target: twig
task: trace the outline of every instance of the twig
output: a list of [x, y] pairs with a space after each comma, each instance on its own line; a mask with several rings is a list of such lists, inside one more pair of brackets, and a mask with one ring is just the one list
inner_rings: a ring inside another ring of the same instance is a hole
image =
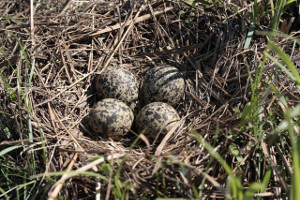
[[94, 69], [90, 72], [86, 74], [81, 78], [74, 82], [70, 85], [68, 86], [60, 92], [53, 97], [52, 97], [48, 99], [47, 99], [39, 104], [36, 105], [36, 107], [40, 106], [48, 102], [50, 102], [57, 98], [58, 97], [62, 94], [66, 92], [69, 89], [73, 87], [78, 84], [78, 83], [82, 81], [95, 72], [96, 68], [95, 66], [95, 69]]
[[[49, 193], [48, 198], [48, 200], [53, 200], [57, 198], [58, 194], [62, 188], [63, 184], [66, 181], [57, 181], [60, 183], [58, 183], [53, 191]], [[73, 167], [74, 164], [77, 159], [78, 155], [78, 153], [75, 153], [75, 154], [69, 164], [66, 170], [66, 172], [70, 172]], [[60, 180], [65, 179], [67, 175], [68, 174], [63, 174]]]
[[193, 49], [198, 49], [198, 51], [201, 51], [204, 46], [205, 43], [196, 43], [198, 44], [186, 45], [188, 46], [177, 47], [173, 49], [161, 51], [156, 51], [152, 53], [147, 52], [145, 53], [139, 54], [133, 57], [143, 57], [147, 56], [152, 57], [163, 56], [171, 54], [178, 54], [182, 53], [186, 51], [195, 50]]
[[53, 114], [54, 112], [55, 116], [61, 125], [70, 136], [73, 140], [78, 146], [80, 149], [80, 150], [84, 152], [84, 150], [78, 142], [74, 135], [68, 130], [70, 129], [67, 129], [65, 125], [64, 125], [55, 111], [53, 109]]
[[[20, 25], [8, 26], [4, 28], [2, 28], [1, 27], [0, 32], [3, 32], [7, 30], [18, 29], [22, 28], [26, 28], [31, 27], [31, 24], [22, 24]], [[36, 26], [46, 25], [47, 27], [52, 26], [56, 26], [60, 25], [59, 23], [49, 22], [42, 22], [38, 23], [38, 22], [33, 24]], [[33, 19], [36, 19], [36, 17], [33, 17]]]
[[266, 158], [266, 159], [271, 166], [274, 175], [274, 179], [278, 179], [276, 180], [281, 183], [283, 189], [287, 194], [289, 193], [289, 189], [287, 184], [283, 177], [281, 172], [278, 168], [278, 165], [274, 162], [269, 153], [267, 145], [265, 142], [262, 142], [261, 146], [264, 154]]
[[[185, 118], [180, 119], [182, 120], [176, 122], [172, 128], [164, 137], [160, 144], [157, 148], [155, 152], [155, 156], [160, 156], [162, 151], [170, 137], [172, 136], [175, 131], [185, 120]], [[166, 125], [168, 125], [167, 123]]]
[[275, 146], [276, 150], [280, 153], [278, 153], [282, 160], [285, 166], [287, 173], [288, 171], [289, 176], [292, 176], [293, 174], [293, 170], [290, 164], [285, 156], [285, 155], [278, 144], [276, 143], [275, 142]]
[[106, 68], [109, 64], [116, 52], [119, 48], [122, 43], [128, 34], [132, 29], [136, 19], [137, 19], [140, 13], [145, 7], [143, 4], [139, 10], [136, 15], [134, 19], [129, 21], [130, 23], [130, 24], [126, 31], [123, 35], [118, 44], [108, 58], [103, 66], [102, 70], [98, 73], [102, 73]]
[[55, 17], [61, 17], [71, 5], [73, 2], [73, 0], [68, 0], [61, 12]]
[[72, 177], [77, 176], [76, 172], [84, 172], [89, 170], [95, 166], [105, 161], [109, 161], [110, 160], [119, 158], [124, 156], [126, 154], [124, 153], [118, 153], [120, 154], [116, 154], [110, 155], [106, 157], [102, 157], [82, 167], [76, 170], [75, 169], [75, 174], [67, 174], [60, 179], [54, 186], [56, 187], [56, 185], [57, 185], [64, 182], [68, 179]]
[[[129, 22], [122, 23], [107, 27], [101, 30], [97, 31], [94, 33], [89, 34], [89, 36], [95, 36], [112, 31], [118, 29], [120, 29], [122, 27], [128, 26], [132, 24], [132, 21], [127, 21]], [[145, 21], [151, 18], [151, 14], [147, 14], [145, 15], [144, 15], [135, 19], [133, 22], [135, 23], [133, 24], [138, 23], [144, 21]], [[167, 8], [161, 11], [158, 11], [154, 12], [154, 16], [159, 15], [163, 13], [168, 12], [174, 9], [174, 7], [167, 7]]]

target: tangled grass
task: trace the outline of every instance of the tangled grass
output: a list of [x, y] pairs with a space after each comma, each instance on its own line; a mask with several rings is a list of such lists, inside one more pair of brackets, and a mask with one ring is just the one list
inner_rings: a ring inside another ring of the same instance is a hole
[[[295, 189], [300, 179], [299, 153], [299, 61], [299, 5], [294, 1], [207, 1], [104, 1], [22, 1], [0, 1], [0, 31], [1, 35], [0, 60], [0, 168], [0, 198], [11, 199], [56, 199], [76, 198], [81, 199], [137, 199], [170, 198], [210, 199], [223, 198], [245, 199], [254, 197], [287, 198], [297, 199], [300, 194]], [[186, 90], [182, 101], [175, 107], [182, 119], [173, 130], [160, 141], [153, 144], [133, 127], [127, 138], [116, 141], [93, 134], [86, 122], [90, 107], [98, 100], [93, 79], [109, 65], [120, 65], [131, 70], [142, 82], [145, 72], [152, 67], [163, 64], [172, 64], [182, 72], [186, 80]]]

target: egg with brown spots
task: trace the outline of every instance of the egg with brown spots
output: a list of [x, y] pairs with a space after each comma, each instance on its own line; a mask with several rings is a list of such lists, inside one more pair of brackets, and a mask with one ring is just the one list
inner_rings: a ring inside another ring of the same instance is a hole
[[144, 81], [141, 92], [142, 99], [145, 105], [152, 102], [165, 102], [171, 105], [175, 105], [180, 101], [185, 89], [185, 81], [183, 76], [177, 68], [169, 65], [164, 65], [166, 66], [161, 66], [155, 67], [151, 69], [146, 73]]
[[134, 110], [137, 104], [138, 100], [139, 87], [139, 83], [136, 77], [128, 70], [122, 67], [118, 66], [110, 66], [104, 70], [101, 74], [97, 76], [96, 81], [96, 88], [98, 96], [103, 99], [106, 98], [113, 98], [118, 99], [124, 102], [133, 110]]
[[173, 107], [166, 103], [160, 102], [153, 102], [143, 107], [136, 117], [136, 123], [139, 130], [140, 132], [145, 131], [144, 133], [147, 137], [151, 138], [155, 138], [158, 133], [166, 134], [180, 119], [180, 118], [177, 112]]
[[113, 139], [120, 140], [128, 131], [131, 127], [134, 119], [133, 111], [123, 102], [116, 99], [108, 98], [97, 102], [94, 106], [90, 109], [89, 120], [90, 125], [95, 133], [103, 134], [108, 136]]

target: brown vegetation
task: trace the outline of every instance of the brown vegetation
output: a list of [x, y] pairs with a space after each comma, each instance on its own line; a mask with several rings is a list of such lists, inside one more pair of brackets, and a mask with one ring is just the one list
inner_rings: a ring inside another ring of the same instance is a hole
[[[76, 176], [51, 177], [66, 185], [57, 186], [45, 177], [39, 180], [37, 188], [31, 195], [47, 197], [49, 195], [74, 196], [89, 198], [94, 198], [97, 193], [103, 198], [116, 198], [113, 188], [115, 183], [114, 176], [121, 168], [120, 183], [123, 192], [129, 183], [131, 189], [127, 191], [130, 197], [136, 198], [172, 197], [183, 197], [194, 198], [193, 187], [201, 191], [202, 198], [223, 198], [227, 175], [221, 165], [208, 154], [204, 147], [197, 142], [190, 130], [195, 129], [206, 139], [241, 178], [244, 187], [255, 181], [261, 181], [268, 167], [273, 162], [287, 163], [286, 173], [290, 172], [289, 160], [285, 160], [287, 151], [280, 154], [281, 146], [265, 143], [264, 155], [271, 157], [262, 163], [255, 157], [257, 141], [250, 132], [245, 132], [239, 120], [239, 112], [249, 100], [251, 93], [249, 71], [254, 73], [262, 59], [267, 40], [266, 36], [254, 34], [249, 48], [244, 48], [249, 29], [251, 4], [241, 1], [234, 2], [244, 9], [233, 13], [225, 4], [217, 3], [212, 4], [199, 1], [200, 6], [190, 5], [181, 1], [153, 1], [146, 3], [139, 1], [92, 1], [85, 3], [70, 0], [65, 6], [62, 1], [35, 1], [33, 17], [30, 17], [30, 1], [0, 1], [0, 21], [1, 47], [0, 70], [3, 76], [0, 80], [0, 123], [9, 129], [11, 137], [6, 139], [4, 129], [0, 129], [0, 149], [15, 145], [24, 146], [10, 155], [16, 166], [25, 169], [30, 175], [68, 170], [77, 170], [87, 165], [100, 156], [106, 156], [109, 161], [111, 169], [110, 174], [105, 171], [105, 160], [100, 160], [101, 165], [92, 165], [81, 170], [95, 172], [107, 177], [107, 182], [88, 175]], [[127, 137], [117, 141], [94, 134], [85, 122], [90, 108], [97, 100], [94, 83], [95, 76], [109, 65], [121, 65], [131, 70], [141, 81], [146, 71], [153, 66], [167, 63], [176, 66], [185, 76], [187, 85], [185, 94], [182, 101], [176, 108], [182, 119], [175, 130], [164, 139], [154, 144], [144, 136], [131, 148], [137, 134], [134, 127]], [[285, 180], [275, 170], [266, 193], [260, 194], [267, 196], [279, 196], [286, 191], [290, 180]], [[286, 16], [286, 32], [296, 36], [296, 23], [288, 24], [291, 18]], [[278, 43], [284, 50], [289, 51], [293, 43], [282, 38]], [[257, 30], [270, 25], [267, 16], [257, 25]], [[239, 162], [232, 151], [233, 146], [241, 152]], [[279, 75], [280, 84], [285, 88], [289, 83]], [[35, 170], [25, 163], [35, 162]], [[275, 99], [268, 99], [266, 107], [270, 106]], [[268, 76], [272, 69], [264, 71], [264, 76]], [[297, 100], [291, 91], [290, 98]], [[23, 183], [17, 176], [14, 181]], [[98, 192], [95, 187], [102, 183]], [[33, 139], [30, 138], [31, 126]], [[121, 159], [112, 159], [115, 155]], [[261, 174], [256, 173], [259, 167]], [[275, 64], [268, 61], [267, 65]], [[126, 158], [123, 164], [121, 158]]]

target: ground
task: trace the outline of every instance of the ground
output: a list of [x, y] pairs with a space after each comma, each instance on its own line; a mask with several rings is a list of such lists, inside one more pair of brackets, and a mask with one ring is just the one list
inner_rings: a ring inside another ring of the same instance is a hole
[[[275, 199], [300, 198], [300, 193], [295, 191], [300, 172], [299, 127], [299, 81], [299, 4], [295, 1], [232, 1], [186, 0], [166, 1], [162, 0], [146, 1], [79, 1], [75, 0], [37, 1], [0, 1], [0, 32], [1, 36], [0, 61], [0, 198], [9, 199], [29, 198], [36, 199], [134, 199], [175, 198], [200, 199], [245, 199], [262, 197]], [[151, 68], [166, 64], [173, 65], [184, 75], [186, 86], [181, 102], [174, 106], [182, 119], [172, 131], [155, 141], [140, 133], [134, 124], [126, 137], [116, 140], [94, 133], [88, 123], [89, 108], [99, 100], [95, 87], [95, 79], [106, 67], [119, 65], [130, 70], [142, 84], [145, 73]]]

